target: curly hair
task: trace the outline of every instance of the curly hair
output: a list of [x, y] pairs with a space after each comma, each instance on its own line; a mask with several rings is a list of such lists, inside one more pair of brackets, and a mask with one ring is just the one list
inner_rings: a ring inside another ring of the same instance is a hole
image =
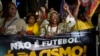
[[28, 23], [28, 21], [32, 15], [34, 17], [36, 23], [36, 16], [31, 14], [31, 15], [29, 15], [27, 16], [25, 22], [26, 20], [27, 25]]
[[56, 11], [55, 11], [51, 13], [50, 14], [49, 22], [51, 23], [51, 19], [54, 13], [55, 14], [57, 15], [57, 20], [58, 18], [57, 22], [58, 24], [60, 20], [59, 17], [59, 13]]

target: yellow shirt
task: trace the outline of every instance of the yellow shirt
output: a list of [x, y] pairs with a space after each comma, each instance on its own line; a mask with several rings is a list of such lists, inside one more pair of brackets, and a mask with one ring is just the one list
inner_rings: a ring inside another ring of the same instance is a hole
[[84, 22], [80, 20], [78, 20], [77, 19], [76, 24], [73, 28], [72, 30], [74, 31], [78, 30], [82, 30], [89, 29], [93, 28], [93, 26], [91, 22]]
[[31, 32], [36, 36], [40, 35], [39, 34], [39, 27], [38, 23], [35, 23], [34, 25], [30, 27], [30, 26], [27, 25], [27, 32], [29, 31], [33, 31]]

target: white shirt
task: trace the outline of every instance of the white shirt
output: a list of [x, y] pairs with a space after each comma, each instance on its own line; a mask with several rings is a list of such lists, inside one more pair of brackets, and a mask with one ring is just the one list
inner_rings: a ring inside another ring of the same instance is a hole
[[48, 28], [48, 32], [55, 32], [55, 34], [57, 30], [57, 26], [55, 27], [51, 27], [49, 26]]

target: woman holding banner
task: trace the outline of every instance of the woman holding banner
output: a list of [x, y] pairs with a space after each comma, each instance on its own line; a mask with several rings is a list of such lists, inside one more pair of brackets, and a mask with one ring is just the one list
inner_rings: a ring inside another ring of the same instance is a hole
[[58, 24], [59, 26], [59, 16], [58, 12], [55, 11], [50, 14], [50, 18], [49, 23], [51, 23], [42, 27], [40, 32], [40, 36], [44, 36], [47, 37], [47, 38], [59, 33], [60, 33], [59, 28]]

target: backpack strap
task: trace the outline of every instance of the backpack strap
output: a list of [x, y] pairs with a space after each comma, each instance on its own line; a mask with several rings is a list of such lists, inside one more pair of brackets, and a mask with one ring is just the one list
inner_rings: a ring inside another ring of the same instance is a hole
[[[7, 26], [8, 27], [15, 21], [18, 19], [16, 18], [12, 20]], [[5, 27], [5, 21], [6, 21], [5, 19], [3, 27], [4, 25]]]

